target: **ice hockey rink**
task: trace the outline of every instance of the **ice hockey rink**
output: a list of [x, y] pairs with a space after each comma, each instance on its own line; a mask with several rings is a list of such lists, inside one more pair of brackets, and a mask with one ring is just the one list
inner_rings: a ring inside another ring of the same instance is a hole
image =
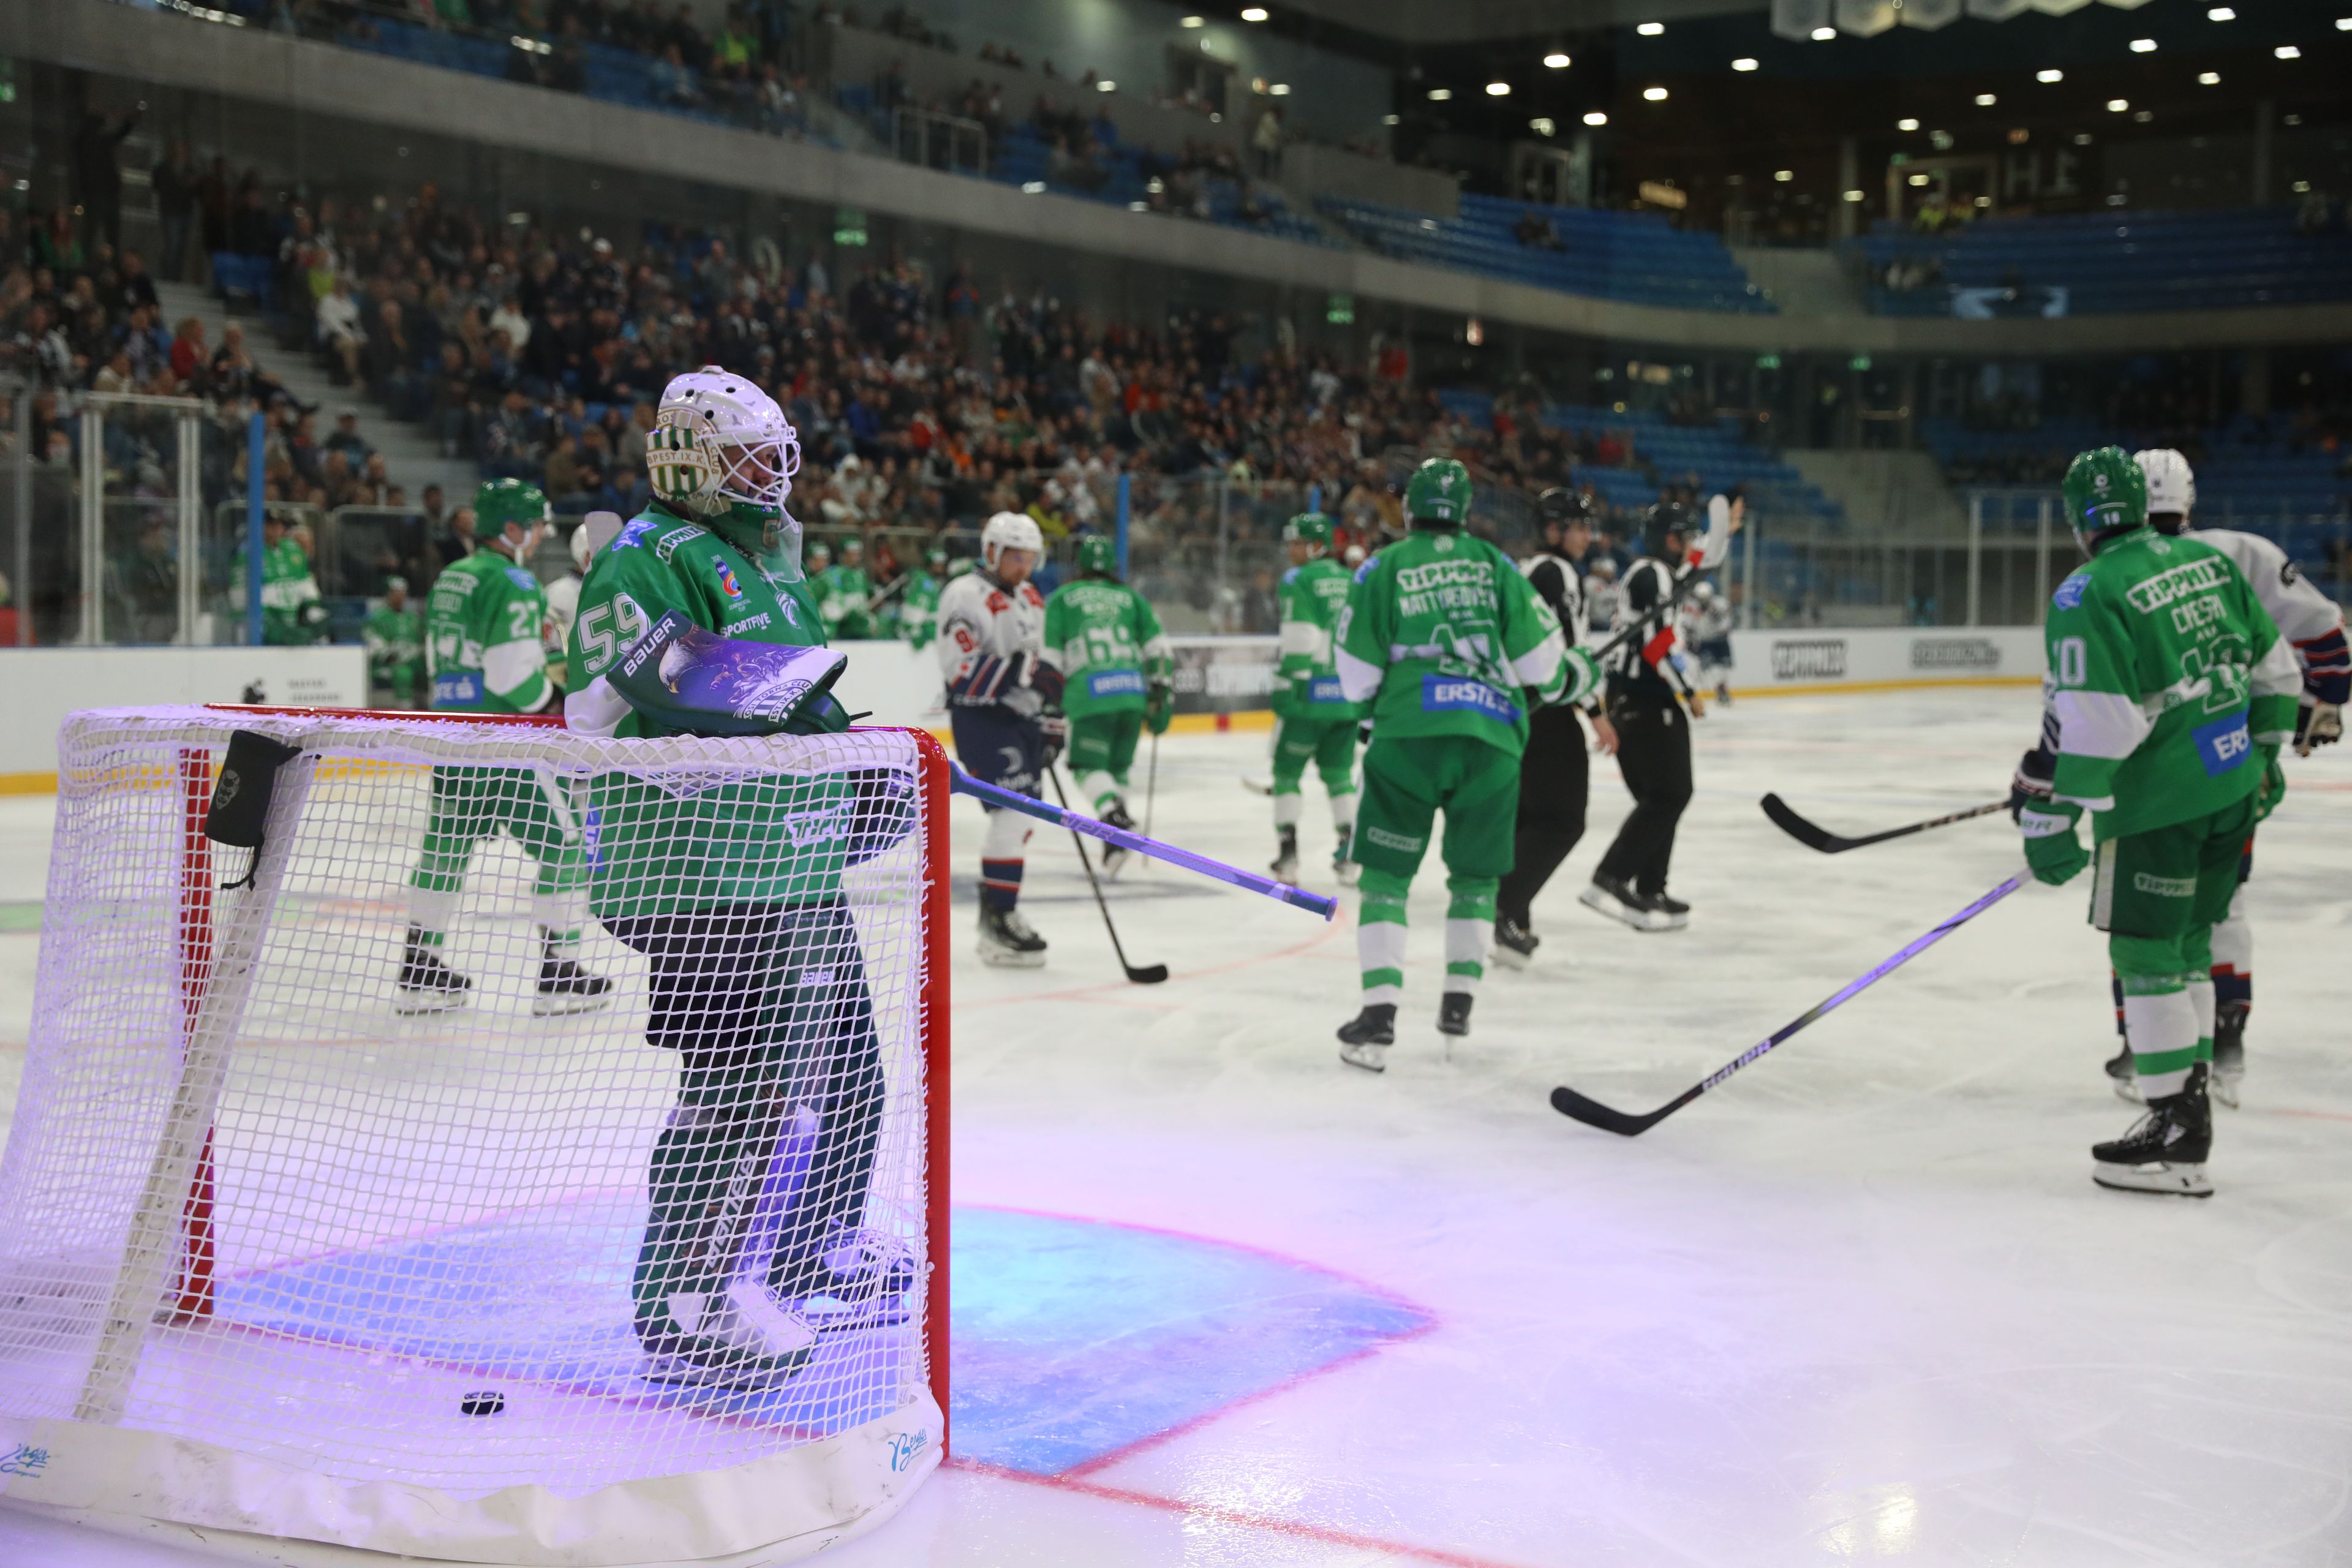
[[[1573, 901], [1627, 803], [1610, 765], [1597, 763], [1591, 830], [1536, 908], [1544, 945], [1530, 971], [1489, 973], [1470, 1037], [1444, 1050], [1434, 1030], [1442, 878], [1416, 884], [1407, 1003], [1385, 1077], [1342, 1067], [1331, 1030], [1355, 1009], [1351, 899], [1333, 924], [1163, 867], [1128, 868], [1111, 894], [1130, 961], [1173, 970], [1156, 989], [1122, 983], [1066, 836], [1033, 841], [1025, 907], [1054, 948], [1043, 973], [982, 970], [968, 951], [981, 813], [956, 803], [954, 1388], [949, 1461], [896, 1521], [824, 1559], [852, 1568], [890, 1564], [1450, 1564], [1464, 1567], [1787, 1563], [1887, 1558], [1925, 1564], [2326, 1564], [2352, 1559], [2352, 1082], [2342, 996], [2352, 908], [2352, 754], [2289, 761], [2291, 794], [2262, 836], [2252, 891], [2258, 974], [2242, 1110], [2219, 1110], [2210, 1202], [2115, 1194], [2092, 1185], [2087, 1148], [2132, 1120], [2099, 1070], [2113, 1046], [2102, 942], [2083, 921], [2088, 887], [2028, 889], [1638, 1141], [1588, 1131], [1549, 1109], [1558, 1082], [1632, 1110], [1658, 1105], [2018, 869], [2014, 829], [1998, 816], [1831, 858], [1799, 847], [1756, 809], [1769, 789], [1835, 830], [1858, 833], [1997, 798], [2036, 722], [2035, 694], [2017, 687], [1747, 701], [1705, 719], [1673, 888], [1696, 907], [1687, 932], [1640, 936]], [[1159, 755], [1158, 834], [1247, 866], [1269, 858], [1263, 733], [1171, 735]], [[0, 800], [0, 1088], [12, 1104], [28, 1022], [50, 802]], [[0, 1509], [0, 1563], [86, 1565], [194, 1562], [186, 1549], [106, 1536]], [[1308, 885], [1328, 889], [1327, 818], [1308, 786]]]

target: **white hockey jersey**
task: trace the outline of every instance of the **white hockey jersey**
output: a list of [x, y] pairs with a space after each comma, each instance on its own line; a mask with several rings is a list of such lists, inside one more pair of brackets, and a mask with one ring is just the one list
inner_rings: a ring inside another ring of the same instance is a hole
[[2227, 554], [2238, 567], [2283, 636], [2293, 645], [2307, 678], [2312, 672], [2310, 647], [2344, 629], [2342, 608], [2305, 578], [2279, 545], [2258, 535], [2232, 530], [2191, 528], [2189, 536]]
[[1027, 706], [1010, 695], [1032, 685], [1037, 666], [1044, 661], [1045, 600], [1031, 582], [1009, 589], [983, 572], [974, 571], [947, 584], [938, 605], [937, 651], [950, 704], [970, 707], [1012, 700], [1014, 706]]

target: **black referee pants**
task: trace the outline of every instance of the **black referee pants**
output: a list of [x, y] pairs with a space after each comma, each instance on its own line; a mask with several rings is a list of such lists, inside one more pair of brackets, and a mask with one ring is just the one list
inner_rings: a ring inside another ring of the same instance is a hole
[[1586, 734], [1571, 706], [1552, 706], [1537, 710], [1530, 717], [1530, 734], [1523, 755], [1516, 823], [1514, 868], [1499, 885], [1496, 907], [1498, 917], [1526, 929], [1530, 923], [1530, 902], [1584, 834], [1589, 788], [1589, 764]]
[[1693, 791], [1688, 718], [1672, 693], [1634, 689], [1612, 692], [1608, 710], [1620, 739], [1618, 761], [1625, 783], [1636, 804], [1596, 871], [1626, 880], [1641, 894], [1654, 895], [1664, 891], [1677, 824]]

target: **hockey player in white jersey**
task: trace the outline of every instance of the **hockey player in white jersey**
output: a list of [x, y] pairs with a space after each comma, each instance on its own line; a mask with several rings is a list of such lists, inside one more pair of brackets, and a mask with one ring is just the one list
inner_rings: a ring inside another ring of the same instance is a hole
[[[1067, 731], [1061, 706], [1065, 675], [1044, 657], [1045, 601], [1030, 579], [1043, 555], [1043, 539], [1035, 521], [1017, 512], [998, 512], [982, 531], [980, 569], [948, 582], [938, 604], [938, 649], [958, 757], [969, 773], [982, 781], [1037, 796], [1043, 773], [1059, 753]], [[1017, 910], [1031, 818], [991, 805], [982, 851], [979, 953], [987, 963], [1013, 967], [1042, 967], [1047, 945]]]
[[566, 674], [566, 657], [571, 629], [576, 616], [581, 592], [592, 556], [592, 542], [588, 524], [584, 521], [572, 530], [568, 547], [574, 569], [545, 586], [549, 612], [543, 638], [549, 653], [549, 676], [551, 682], [562, 687]]
[[[2352, 661], [2340, 607], [2308, 581], [2277, 544], [2258, 535], [2232, 530], [2198, 528], [2194, 537], [2231, 558], [2295, 655], [2305, 680], [2294, 747], [2299, 756], [2342, 738], [2342, 708], [2352, 696]], [[2212, 976], [2215, 1007], [2211, 1092], [2224, 1106], [2237, 1107], [2244, 1068], [2243, 1038], [2252, 999], [2252, 940], [2244, 891], [2252, 864], [2252, 839], [2249, 837], [2240, 866], [2240, 886], [2226, 919], [2212, 930]], [[2142, 449], [2133, 456], [2147, 479], [2148, 521], [2158, 532], [2176, 535], [2190, 529], [2195, 499], [2194, 473], [2185, 457], [2175, 449]], [[2047, 798], [2058, 723], [2046, 699], [2041, 744], [2025, 755], [2013, 784], [2012, 802]], [[2105, 1064], [2117, 1095], [2135, 1101], [2140, 1098], [2128, 1047]], [[2273, 810], [2285, 789], [2283, 774], [2265, 780], [2259, 799], [2257, 823]], [[2119, 984], [2116, 1006], [2119, 1031], [2123, 1012]]]
[[1696, 684], [1702, 688], [1713, 687], [1717, 701], [1727, 707], [1732, 702], [1727, 682], [1733, 661], [1731, 636], [1735, 617], [1728, 598], [1712, 584], [1703, 582], [1693, 588], [1684, 616], [1683, 638], [1696, 660]]

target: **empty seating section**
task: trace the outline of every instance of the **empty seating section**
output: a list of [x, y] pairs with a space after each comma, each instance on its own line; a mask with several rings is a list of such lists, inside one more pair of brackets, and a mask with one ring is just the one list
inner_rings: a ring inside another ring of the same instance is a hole
[[[1639, 304], [1724, 311], [1770, 313], [1774, 309], [1714, 234], [1675, 230], [1662, 215], [1561, 207], [1464, 194], [1458, 218], [1437, 219], [1414, 211], [1332, 196], [1318, 197], [1318, 207], [1365, 243], [1396, 258], [1491, 276], [1531, 286]], [[1516, 228], [1529, 212], [1547, 222], [1560, 249], [1525, 245]]]
[[[1150, 201], [1152, 172], [1165, 163], [1150, 153], [1110, 142], [1097, 143], [1089, 170], [1056, 173], [1051, 142], [1024, 123], [1010, 127], [999, 145], [991, 149], [991, 177], [1016, 186], [1043, 183], [1053, 193], [1128, 206]], [[1293, 209], [1273, 185], [1255, 183], [1251, 188], [1264, 215], [1261, 222], [1244, 216], [1241, 182], [1218, 176], [1205, 180], [1212, 222], [1300, 243], [1340, 249], [1346, 246], [1310, 216]], [[1110, 127], [1106, 120], [1096, 125], [1098, 139]]]
[[[1956, 233], [1927, 237], [1884, 221], [1851, 246], [1865, 259], [1872, 279], [1873, 309], [1887, 314], [1940, 314], [1949, 311], [1949, 288], [2065, 287], [2069, 311], [2076, 314], [2272, 306], [2352, 299], [2352, 235], [2297, 233], [2292, 207], [2283, 205], [2184, 211], [2113, 211], [2061, 216], [1984, 219]], [[1889, 291], [1884, 285], [1889, 266], [1898, 258], [1924, 259], [1940, 258], [1944, 284]]]

